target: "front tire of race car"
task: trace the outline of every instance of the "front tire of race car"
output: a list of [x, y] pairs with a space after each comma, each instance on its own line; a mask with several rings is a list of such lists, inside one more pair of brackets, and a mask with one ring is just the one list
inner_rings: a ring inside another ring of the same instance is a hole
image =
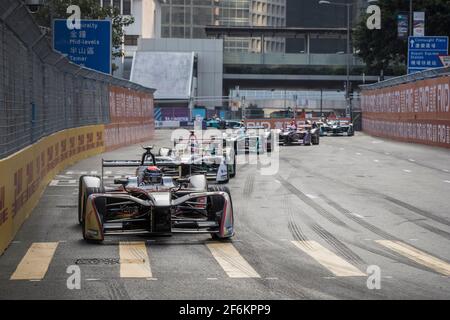
[[[96, 176], [88, 176], [84, 175], [80, 177], [79, 182], [78, 204], [78, 221], [81, 225], [84, 219], [86, 204], [86, 202], [88, 198], [91, 194], [98, 193], [102, 193], [104, 192], [99, 183], [98, 186], [94, 187], [88, 187], [85, 180], [86, 177], [93, 177], [97, 178], [100, 182], [100, 178]], [[85, 190], [84, 192], [82, 191]]]
[[[211, 185], [209, 186], [208, 187], [208, 191], [211, 192], [225, 192], [229, 195], [231, 203], [231, 207], [234, 207], [233, 206], [231, 198], [231, 193], [228, 187], [227, 186], [217, 185]], [[227, 240], [231, 238], [233, 236], [225, 237], [221, 237], [216, 233], [211, 233], [211, 235], [212, 239], [220, 241]], [[213, 202], [211, 211], [215, 213], [216, 212], [223, 208], [223, 203], [214, 203]], [[210, 217], [212, 219], [216, 219], [215, 215]]]

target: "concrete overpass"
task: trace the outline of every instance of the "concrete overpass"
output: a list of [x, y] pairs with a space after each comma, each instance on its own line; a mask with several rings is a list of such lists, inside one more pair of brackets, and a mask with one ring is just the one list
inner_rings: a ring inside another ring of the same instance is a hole
[[337, 52], [333, 54], [323, 54], [311, 52], [310, 45], [311, 39], [329, 38], [346, 39], [346, 28], [308, 28], [286, 27], [281, 28], [275, 27], [241, 27], [207, 26], [205, 30], [207, 35], [212, 38], [239, 37], [246, 37], [250, 38], [259, 37], [264, 41], [264, 37], [302, 38], [305, 42], [305, 52], [297, 54], [273, 53], [264, 52], [264, 45], [261, 52], [223, 52], [224, 76], [223, 74], [225, 92], [237, 85], [242, 87], [255, 89], [276, 88], [292, 89], [296, 88], [309, 89], [344, 89], [344, 83], [346, 79], [346, 64], [348, 59], [350, 63], [352, 88], [357, 88], [359, 84], [378, 82], [378, 76], [370, 75], [364, 75], [365, 63], [355, 55], [349, 56], [343, 52]]

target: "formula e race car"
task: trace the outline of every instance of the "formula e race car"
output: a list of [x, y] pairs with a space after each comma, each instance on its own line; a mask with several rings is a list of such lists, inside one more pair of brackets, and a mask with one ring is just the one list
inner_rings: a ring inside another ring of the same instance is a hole
[[78, 218], [82, 228], [82, 233], [85, 240], [97, 242], [103, 241], [106, 235], [131, 234], [170, 235], [174, 233], [209, 233], [214, 239], [226, 239], [234, 236], [234, 224], [232, 200], [228, 187], [208, 184], [204, 175], [194, 175], [184, 178], [177, 179], [164, 175], [163, 167], [157, 166], [155, 156], [151, 153], [152, 147], [147, 147], [137, 168], [135, 176], [114, 180], [114, 186], [105, 186], [103, 178], [103, 167], [133, 167], [136, 162], [117, 160], [102, 161], [102, 177], [86, 175], [80, 177], [79, 184], [78, 209]]
[[290, 126], [284, 129], [279, 130], [279, 143], [283, 145], [301, 144], [304, 145], [319, 145], [320, 141], [320, 131], [318, 127], [314, 127], [314, 128], [310, 125], [305, 125], [297, 128]]
[[330, 134], [335, 135], [342, 135], [346, 134], [348, 136], [353, 136], [354, 134], [354, 130], [353, 125], [350, 121], [344, 120], [333, 120], [325, 123], [320, 127], [322, 134], [322, 135], [326, 135]]
[[265, 152], [272, 152], [272, 136], [271, 131], [264, 127], [254, 126], [252, 127], [241, 127], [233, 131], [228, 131], [223, 133], [223, 140], [224, 146], [231, 147], [235, 150], [235, 154], [245, 154], [252, 153], [261, 154]]
[[[205, 174], [207, 179], [219, 183], [227, 183], [229, 179], [235, 177], [236, 173], [236, 155], [233, 148], [224, 147], [220, 139], [214, 139], [213, 137], [210, 139], [197, 140], [180, 138], [174, 142], [174, 148], [161, 148], [156, 158], [157, 165], [163, 165], [167, 168], [171, 166], [174, 170], [171, 175], [177, 175], [181, 177], [194, 174]], [[168, 170], [167, 174], [170, 174]]]

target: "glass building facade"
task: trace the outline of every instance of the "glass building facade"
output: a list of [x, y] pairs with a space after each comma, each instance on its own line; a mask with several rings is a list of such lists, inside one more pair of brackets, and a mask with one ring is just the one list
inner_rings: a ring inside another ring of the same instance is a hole
[[[162, 11], [162, 17], [161, 34], [163, 38], [206, 38], [204, 27], [208, 25], [235, 26], [286, 26], [286, 0], [167, 0], [161, 5]], [[224, 48], [228, 51], [252, 51], [259, 52], [261, 49], [261, 39], [240, 38], [226, 38], [224, 42]], [[284, 52], [284, 39], [268, 39], [265, 40], [265, 51], [269, 52], [273, 51]]]

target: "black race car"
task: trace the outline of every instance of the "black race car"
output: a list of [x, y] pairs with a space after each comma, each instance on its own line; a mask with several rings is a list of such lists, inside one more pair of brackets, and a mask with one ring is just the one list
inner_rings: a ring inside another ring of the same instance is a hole
[[[215, 239], [226, 239], [234, 236], [234, 224], [232, 200], [228, 187], [208, 184], [205, 175], [194, 175], [184, 178], [177, 179], [164, 175], [164, 166], [157, 166], [151, 147], [146, 147], [141, 160], [136, 169], [136, 175], [125, 179], [116, 179], [113, 186], [104, 186], [103, 177], [84, 175], [79, 179], [78, 219], [82, 227], [82, 233], [85, 240], [97, 242], [103, 241], [106, 235], [131, 234], [170, 235], [174, 233], [209, 233]], [[134, 167], [136, 161], [110, 160], [102, 163], [102, 176], [104, 167]]]
[[298, 128], [293, 127], [289, 127], [284, 129], [279, 130], [279, 143], [283, 145], [301, 144], [304, 145], [319, 145], [320, 141], [320, 131], [318, 127], [313, 127], [310, 125], [306, 125]]
[[321, 126], [321, 130], [324, 136], [329, 134], [334, 135], [342, 135], [346, 134], [348, 136], [353, 136], [354, 134], [354, 130], [353, 125], [351, 122], [344, 120], [331, 120], [333, 121], [328, 121]]

